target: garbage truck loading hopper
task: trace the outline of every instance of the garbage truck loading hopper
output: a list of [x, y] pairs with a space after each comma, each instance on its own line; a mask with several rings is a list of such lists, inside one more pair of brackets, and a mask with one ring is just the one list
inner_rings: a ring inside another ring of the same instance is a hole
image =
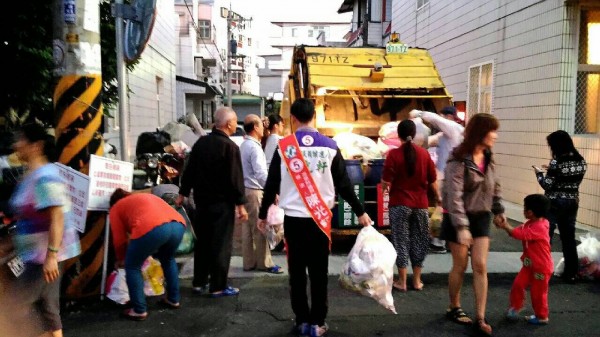
[[315, 126], [324, 134], [332, 136], [340, 132], [349, 131], [369, 137], [377, 137], [379, 129], [386, 122], [405, 119], [413, 108], [431, 111], [438, 111], [451, 103], [451, 99], [428, 52], [418, 48], [406, 48], [404, 53], [396, 54], [387, 54], [385, 48], [349, 48], [298, 46], [293, 51], [291, 70], [286, 84], [280, 113], [285, 120], [290, 116], [290, 106], [296, 98], [309, 98], [314, 101], [316, 110]]

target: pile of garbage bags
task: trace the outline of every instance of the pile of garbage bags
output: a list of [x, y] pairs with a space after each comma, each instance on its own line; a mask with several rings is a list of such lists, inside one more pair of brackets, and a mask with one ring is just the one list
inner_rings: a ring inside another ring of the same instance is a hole
[[[392, 121], [381, 126], [378, 135], [377, 142], [368, 137], [348, 132], [340, 133], [333, 137], [341, 151], [342, 155], [345, 159], [363, 159], [365, 162], [372, 159], [383, 159], [390, 150], [400, 147], [401, 143], [397, 133], [397, 128], [400, 121]], [[439, 135], [431, 136], [431, 130], [428, 126], [424, 124], [421, 118], [413, 118], [416, 125], [416, 135], [414, 141], [416, 145], [427, 148], [439, 138]]]
[[[585, 234], [587, 235], [579, 237], [581, 243], [577, 246], [577, 250], [579, 261], [579, 265], [578, 276], [584, 280], [593, 280], [600, 281], [600, 242], [597, 237], [589, 233]], [[561, 258], [555, 268], [555, 276], [561, 276], [564, 270], [564, 258]]]
[[392, 293], [394, 270], [397, 254], [392, 244], [386, 237], [370, 225], [361, 229], [357, 237], [354, 245], [348, 256], [347, 260], [343, 266], [340, 276], [339, 283], [344, 288], [372, 298], [385, 308], [396, 314]]

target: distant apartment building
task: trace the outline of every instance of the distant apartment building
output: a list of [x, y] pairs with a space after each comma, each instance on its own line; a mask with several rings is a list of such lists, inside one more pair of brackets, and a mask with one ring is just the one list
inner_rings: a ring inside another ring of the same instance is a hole
[[346, 46], [353, 47], [369, 46], [374, 47], [379, 47], [384, 46], [391, 32], [392, 8], [392, 0], [344, 0], [337, 12], [341, 14], [344, 13], [352, 12], [352, 24], [350, 32], [345, 36], [346, 40]]
[[[525, 195], [542, 191], [536, 180], [531, 165], [548, 164], [550, 152], [545, 139], [548, 134], [559, 129], [565, 130], [573, 136], [576, 146], [588, 162], [588, 170], [580, 189], [580, 205], [577, 222], [600, 228], [600, 155], [600, 26], [600, 2], [591, 0], [521, 0], [489, 1], [451, 0], [397, 0], [392, 3], [392, 17], [391, 32], [399, 32], [401, 41], [409, 45], [428, 49], [445, 83], [455, 102], [465, 102], [467, 117], [480, 112], [493, 113], [500, 121], [499, 139], [495, 147], [496, 161], [499, 167], [504, 199], [514, 205], [521, 205]], [[521, 217], [522, 207], [516, 206], [512, 215]]]
[[226, 102], [228, 47], [231, 52], [231, 88], [234, 95], [243, 93], [258, 94], [258, 79], [256, 65], [256, 57], [252, 41], [252, 26], [250, 21], [232, 8], [231, 37], [227, 37], [227, 17], [229, 9], [229, 2], [222, 0], [175, 0], [175, 11], [179, 19], [178, 30], [177, 55], [177, 112], [181, 117], [192, 111], [206, 129], [213, 124], [213, 115], [216, 108]]
[[273, 97], [279, 101], [283, 91], [284, 85], [287, 80], [292, 60], [292, 54], [294, 46], [299, 45], [320, 45], [339, 46], [344, 45], [345, 41], [344, 36], [349, 32], [350, 26], [350, 22], [272, 22], [271, 36], [269, 40], [269, 44], [272, 48], [271, 52], [260, 54], [261, 58], [258, 71], [258, 75], [260, 78], [260, 90], [259, 95], [263, 97]]

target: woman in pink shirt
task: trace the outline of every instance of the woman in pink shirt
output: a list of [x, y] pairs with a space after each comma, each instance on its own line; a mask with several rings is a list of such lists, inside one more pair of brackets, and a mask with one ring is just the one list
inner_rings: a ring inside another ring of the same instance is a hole
[[185, 220], [178, 212], [158, 196], [146, 193], [132, 194], [119, 188], [111, 195], [109, 216], [114, 247], [117, 261], [117, 267], [125, 267], [127, 284], [132, 308], [127, 310], [123, 313], [124, 317], [134, 320], [143, 320], [147, 318], [145, 295], [143, 290], [144, 284], [141, 268], [146, 259], [152, 255], [160, 261], [165, 276], [167, 297], [158, 303], [163, 306], [174, 309], [179, 308], [180, 295], [179, 290], [178, 270], [175, 260], [175, 253], [182, 239], [185, 229]]
[[432, 191], [438, 200], [436, 181], [436, 169], [428, 151], [414, 144], [413, 139], [416, 134], [416, 124], [411, 120], [405, 120], [399, 123], [397, 131], [401, 142], [401, 147], [390, 151], [385, 159], [382, 177], [383, 190], [389, 192], [389, 205], [390, 221], [392, 232], [392, 241], [397, 253], [396, 264], [398, 268], [399, 278], [393, 285], [395, 289], [405, 292], [407, 288], [407, 268], [409, 257], [413, 271], [413, 289], [422, 290], [421, 274], [423, 263], [429, 248], [428, 190]]

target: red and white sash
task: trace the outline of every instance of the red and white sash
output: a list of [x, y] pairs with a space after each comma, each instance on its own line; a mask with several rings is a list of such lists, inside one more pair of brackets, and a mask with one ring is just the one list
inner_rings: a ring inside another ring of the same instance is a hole
[[299, 192], [305, 206], [318, 226], [328, 238], [331, 246], [331, 228], [332, 212], [324, 201], [307, 166], [297, 140], [294, 134], [282, 138], [279, 142], [279, 147], [281, 150], [283, 160], [294, 183]]

